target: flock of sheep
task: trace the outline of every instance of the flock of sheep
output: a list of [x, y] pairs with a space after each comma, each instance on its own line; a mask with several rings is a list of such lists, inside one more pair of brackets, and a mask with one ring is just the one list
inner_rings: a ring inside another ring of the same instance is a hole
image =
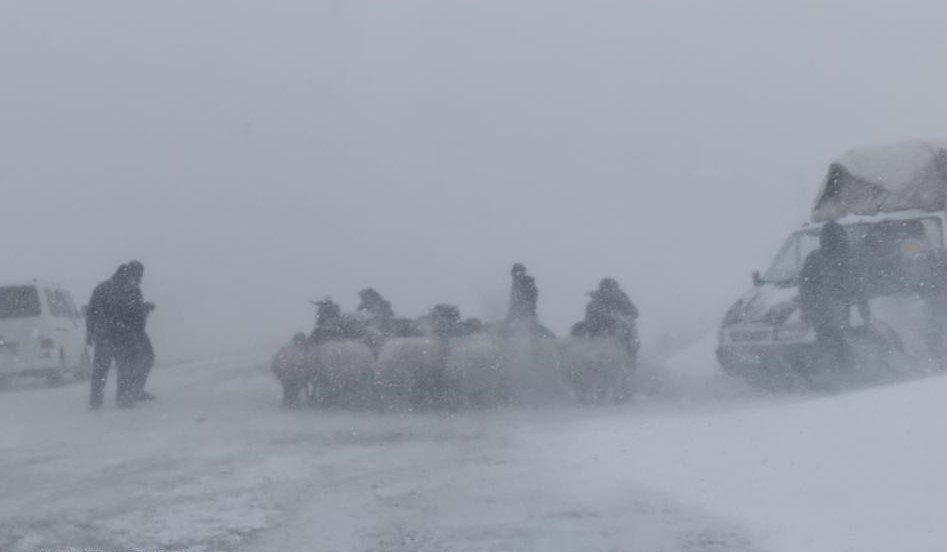
[[391, 410], [488, 408], [518, 403], [533, 403], [569, 399], [586, 402], [623, 401], [631, 394], [630, 379], [636, 364], [636, 357], [618, 339], [581, 337], [554, 338], [527, 331], [516, 333], [486, 329], [479, 332], [457, 336], [429, 335], [389, 338], [379, 343], [357, 338], [332, 339], [319, 342], [300, 334], [275, 356], [272, 367], [283, 388], [283, 404], [289, 407], [299, 406], [303, 400], [318, 406]]

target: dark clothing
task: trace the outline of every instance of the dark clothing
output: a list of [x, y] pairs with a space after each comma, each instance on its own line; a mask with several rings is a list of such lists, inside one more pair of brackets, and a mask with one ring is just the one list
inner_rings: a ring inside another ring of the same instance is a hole
[[823, 360], [829, 363], [828, 368], [851, 368], [853, 360], [846, 338], [850, 323], [851, 308], [857, 305], [866, 322], [870, 315], [867, 296], [864, 287], [864, 279], [854, 263], [850, 254], [844, 229], [836, 223], [829, 222], [823, 229], [820, 248], [809, 255], [800, 274], [799, 293], [801, 308], [806, 320], [812, 325]]
[[638, 309], [621, 289], [616, 288], [598, 289], [591, 293], [591, 299], [586, 308], [585, 322], [588, 333], [593, 337], [601, 335], [613, 335], [620, 332], [621, 326], [626, 325], [636, 320], [639, 315]]
[[536, 319], [537, 315], [538, 291], [534, 278], [528, 275], [524, 271], [513, 275], [509, 307], [508, 322]]
[[94, 290], [88, 305], [86, 317], [87, 343], [93, 344], [101, 337], [105, 337], [111, 334], [112, 326], [112, 314], [117, 303], [118, 289], [121, 284], [117, 274], [108, 280], [99, 284]]
[[93, 343], [101, 336], [112, 338], [144, 332], [147, 315], [150, 310], [150, 306], [144, 302], [140, 288], [122, 278], [117, 274], [110, 279], [98, 285], [95, 289], [90, 300], [86, 318], [87, 334]]
[[116, 394], [118, 406], [127, 407], [132, 405], [137, 394], [135, 382], [139, 380], [144, 384], [140, 369], [150, 347], [150, 341], [146, 349], [141, 338], [144, 334], [146, 318], [151, 306], [143, 301], [141, 290], [128, 275], [127, 270], [123, 266], [114, 276], [96, 287], [89, 302], [86, 321], [87, 327], [87, 340], [94, 345], [94, 364], [89, 403], [95, 408], [101, 406], [109, 369], [112, 363], [116, 364], [117, 380]]
[[829, 255], [822, 249], [818, 249], [809, 255], [800, 274], [800, 300], [803, 312], [813, 326], [830, 326], [846, 329], [850, 323], [850, 308], [856, 305], [863, 309], [867, 302], [867, 297], [860, 283], [860, 279], [855, 272], [853, 264], [847, 255], [835, 257]]
[[120, 288], [114, 319], [114, 326], [113, 331], [115, 335], [131, 338], [137, 337], [145, 332], [146, 321], [150, 310], [150, 305], [144, 302], [141, 289], [136, 285], [128, 285]]
[[372, 288], [368, 288], [359, 292], [360, 303], [357, 309], [360, 312], [365, 312], [374, 319], [381, 320], [387, 320], [394, 317], [394, 313], [390, 302], [385, 299], [381, 294]]
[[93, 372], [91, 380], [91, 389], [90, 404], [94, 409], [102, 406], [108, 374], [113, 360], [116, 366], [116, 403], [121, 407], [129, 407], [133, 405], [135, 400], [135, 388], [136, 356], [132, 348], [122, 344], [116, 344], [105, 338], [100, 337], [96, 342], [94, 351]]
[[578, 337], [616, 337], [620, 339], [630, 357], [635, 358], [639, 347], [637, 339], [635, 322], [639, 315], [638, 309], [621, 289], [614, 283], [614, 287], [608, 286], [601, 286], [595, 291], [590, 294], [591, 298], [586, 308], [586, 312], [584, 321], [573, 326], [572, 333]]

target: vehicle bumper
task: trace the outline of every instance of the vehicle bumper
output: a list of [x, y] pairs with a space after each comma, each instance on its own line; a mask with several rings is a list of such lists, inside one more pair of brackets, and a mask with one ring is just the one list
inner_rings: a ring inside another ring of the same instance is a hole
[[774, 374], [790, 370], [801, 371], [812, 365], [816, 357], [816, 346], [814, 342], [799, 342], [795, 343], [775, 343], [756, 345], [721, 345], [716, 351], [718, 362], [728, 374], [744, 377], [758, 375]]
[[55, 376], [63, 374], [64, 370], [59, 360], [52, 358], [25, 358], [17, 356], [7, 355], [0, 355], [0, 376], [31, 376], [42, 377]]

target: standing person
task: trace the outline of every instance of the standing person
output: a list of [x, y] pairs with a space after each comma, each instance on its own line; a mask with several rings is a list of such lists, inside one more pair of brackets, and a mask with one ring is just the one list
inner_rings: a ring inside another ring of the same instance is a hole
[[122, 337], [120, 328], [123, 297], [129, 285], [128, 265], [121, 265], [111, 278], [99, 284], [94, 290], [89, 302], [86, 319], [87, 344], [94, 347], [93, 373], [91, 378], [90, 407], [97, 410], [102, 405], [108, 373], [113, 362], [116, 364], [117, 379], [116, 400], [120, 407], [128, 407], [132, 405], [130, 397], [128, 373], [124, 368], [129, 362], [130, 351]]
[[132, 261], [128, 263], [129, 293], [127, 304], [132, 310], [129, 321], [129, 327], [131, 338], [130, 345], [133, 349], [131, 365], [130, 369], [131, 373], [132, 397], [137, 401], [146, 401], [155, 399], [153, 395], [145, 391], [145, 385], [155, 362], [155, 355], [152, 343], [146, 332], [147, 317], [154, 309], [154, 304], [143, 300], [141, 285], [144, 274], [144, 265], [138, 261]]
[[525, 266], [520, 263], [515, 263], [511, 270], [512, 281], [507, 322], [512, 326], [518, 323], [533, 323], [537, 317], [538, 289], [534, 278], [528, 275]]
[[851, 307], [857, 305], [863, 320], [867, 325], [870, 318], [870, 310], [861, 277], [857, 275], [844, 228], [836, 222], [830, 221], [823, 226], [820, 237], [820, 248], [810, 253], [805, 262], [800, 276], [799, 293], [802, 312], [806, 319], [813, 327], [821, 359], [829, 363], [829, 367], [836, 367], [843, 370], [852, 368], [853, 358], [846, 340], [846, 333], [850, 326]]

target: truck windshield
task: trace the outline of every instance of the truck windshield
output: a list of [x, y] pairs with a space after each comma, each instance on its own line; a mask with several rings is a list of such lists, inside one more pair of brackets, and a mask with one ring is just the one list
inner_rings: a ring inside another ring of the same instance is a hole
[[41, 315], [41, 306], [38, 292], [36, 286], [6, 286], [0, 288], [0, 319], [21, 318], [32, 317]]

